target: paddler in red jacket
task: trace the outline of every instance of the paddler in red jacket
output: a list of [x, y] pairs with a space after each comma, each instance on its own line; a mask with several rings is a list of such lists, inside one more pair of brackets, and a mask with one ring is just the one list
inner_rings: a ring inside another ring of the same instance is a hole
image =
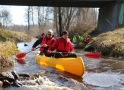
[[[62, 33], [62, 37], [58, 37], [53, 44], [49, 47], [48, 51], [49, 53], [53, 53], [54, 50], [56, 50], [55, 54], [55, 58], [69, 57], [74, 57], [75, 58], [78, 56], [74, 53], [74, 49], [70, 40], [68, 37], [68, 31], [63, 31]], [[61, 53], [58, 53], [59, 52]], [[66, 52], [67, 52], [67, 53], [66, 54]]]
[[53, 36], [51, 35], [53, 35], [53, 31], [50, 29], [49, 29], [46, 35], [41, 37], [34, 43], [32, 47], [32, 51], [34, 51], [36, 46], [40, 45], [41, 46], [40, 51], [40, 55], [44, 55], [49, 57], [53, 56], [53, 54], [49, 54], [47, 51], [48, 49], [52, 44], [55, 40]]
[[91, 41], [91, 38], [89, 34], [84, 40], [83, 42], [85, 46], [86, 45]]

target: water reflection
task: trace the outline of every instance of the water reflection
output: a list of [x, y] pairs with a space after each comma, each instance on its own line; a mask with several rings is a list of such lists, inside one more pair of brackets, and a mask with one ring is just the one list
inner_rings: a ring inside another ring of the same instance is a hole
[[88, 84], [95, 85], [93, 86], [105, 87], [118, 86], [124, 86], [122, 84], [124, 83], [121, 81], [124, 81], [123, 76], [124, 78], [124, 76], [120, 74], [115, 73], [117, 74], [113, 73], [86, 73], [84, 76], [84, 80], [83, 81]]
[[120, 73], [124, 74], [124, 61], [123, 60], [113, 59], [104, 59], [100, 62], [100, 66], [102, 66], [98, 68], [101, 70], [103, 71], [101, 72], [109, 72], [109, 71], [113, 72]]
[[88, 87], [93, 89], [94, 90], [120, 90], [124, 89], [124, 85], [123, 87], [124, 81], [124, 77], [123, 79], [124, 75], [123, 76], [124, 72], [124, 63], [123, 59], [114, 58], [106, 57], [102, 58], [104, 57], [101, 58], [97, 60], [89, 59], [85, 59], [84, 57], [84, 62], [86, 65], [86, 72], [85, 72], [83, 81], [87, 86]]

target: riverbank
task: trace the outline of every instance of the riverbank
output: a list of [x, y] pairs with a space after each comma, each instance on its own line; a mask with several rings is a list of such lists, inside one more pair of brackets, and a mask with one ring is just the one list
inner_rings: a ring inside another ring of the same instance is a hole
[[22, 32], [11, 31], [9, 30], [4, 30], [0, 29], [0, 58], [1, 64], [0, 71], [5, 71], [9, 69], [14, 66], [14, 62], [13, 64], [14, 60], [13, 62], [14, 58], [13, 60], [13, 55], [15, 55], [21, 51], [18, 50], [17, 43], [19, 42], [23, 42], [30, 41], [34, 39], [36, 39]]
[[111, 31], [104, 33], [103, 33], [97, 36], [95, 40], [92, 41], [83, 49], [87, 51], [99, 52], [103, 55], [107, 56], [118, 57], [124, 57], [124, 28], [120, 28], [113, 31]]

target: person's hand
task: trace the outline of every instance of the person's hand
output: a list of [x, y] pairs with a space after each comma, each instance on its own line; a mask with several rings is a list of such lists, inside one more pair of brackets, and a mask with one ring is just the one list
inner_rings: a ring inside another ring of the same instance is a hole
[[47, 47], [47, 44], [44, 44], [41, 46], [46, 47]]
[[48, 50], [49, 53], [55, 53], [55, 51], [52, 51]]
[[74, 54], [76, 52], [70, 52], [70, 54]]
[[34, 48], [30, 49], [33, 51], [36, 49]]
[[52, 51], [48, 50], [49, 53], [52, 53]]

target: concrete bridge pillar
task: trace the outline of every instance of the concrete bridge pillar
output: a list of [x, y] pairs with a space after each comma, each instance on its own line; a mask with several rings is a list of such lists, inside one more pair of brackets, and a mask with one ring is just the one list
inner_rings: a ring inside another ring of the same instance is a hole
[[118, 28], [119, 15], [120, 9], [120, 4], [119, 3], [116, 3], [109, 5], [105, 7], [99, 9], [99, 13], [98, 22], [97, 28], [99, 32], [105, 32], [116, 29], [117, 28]]

